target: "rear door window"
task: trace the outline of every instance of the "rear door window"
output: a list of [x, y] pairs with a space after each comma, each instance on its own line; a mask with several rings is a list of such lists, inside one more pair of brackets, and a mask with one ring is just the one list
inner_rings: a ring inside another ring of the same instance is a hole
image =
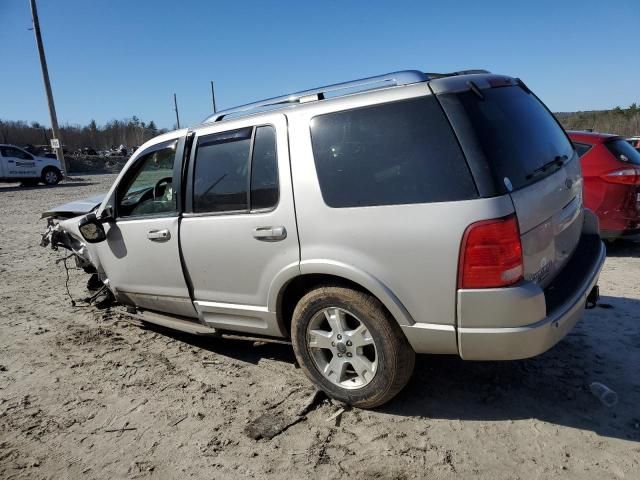
[[557, 167], [540, 171], [542, 167], [559, 158], [571, 159], [573, 155], [573, 147], [563, 130], [549, 111], [534, 95], [517, 86], [482, 89], [480, 96], [470, 90], [462, 92], [444, 94], [440, 96], [444, 108], [449, 113], [450, 109], [457, 113], [461, 105], [467, 121], [471, 123], [470, 135], [476, 138], [460, 138], [464, 148], [466, 142], [470, 141], [479, 146], [489, 166], [499, 193], [506, 193], [512, 189], [516, 190], [541, 179], [557, 171]]
[[629, 163], [636, 165], [640, 165], [640, 153], [635, 149], [627, 142], [621, 139], [605, 143], [606, 148], [619, 160], [624, 162]]
[[193, 188], [193, 209], [195, 213], [210, 212], [241, 211], [248, 210], [249, 163], [252, 129], [246, 128], [233, 131], [199, 137], [195, 160], [195, 174]]
[[252, 210], [260, 210], [272, 208], [278, 203], [279, 194], [276, 143], [275, 129], [271, 126], [261, 126], [256, 129], [253, 149], [252, 153], [251, 174], [251, 195], [250, 202]]
[[336, 208], [452, 201], [477, 198], [476, 188], [465, 160], [450, 125], [436, 99], [431, 95], [414, 99], [325, 114], [314, 117], [311, 122], [311, 138], [316, 169], [323, 198], [328, 206]]
[[278, 204], [279, 192], [275, 128], [269, 125], [254, 127], [250, 127], [202, 136], [198, 139], [195, 157], [193, 187], [193, 213], [244, 212], [274, 208]]

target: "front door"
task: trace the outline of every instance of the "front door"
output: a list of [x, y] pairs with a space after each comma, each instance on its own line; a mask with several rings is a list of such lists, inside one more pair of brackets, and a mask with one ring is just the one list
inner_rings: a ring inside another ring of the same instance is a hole
[[186, 207], [181, 228], [181, 242], [186, 270], [193, 286], [194, 303], [204, 323], [220, 329], [226, 329], [277, 336], [281, 333], [276, 320], [275, 309], [268, 306], [269, 292], [279, 275], [293, 275], [299, 272], [299, 249], [292, 192], [288, 148], [286, 118], [280, 114], [272, 114], [256, 123], [248, 118], [234, 122], [233, 130], [224, 125], [215, 125], [198, 131], [192, 149], [186, 195]]
[[105, 225], [107, 240], [97, 244], [100, 263], [118, 300], [142, 308], [185, 316], [196, 317], [182, 269], [179, 248], [179, 213], [180, 175], [184, 145], [184, 136], [162, 142], [142, 152], [121, 177], [109, 200], [115, 211], [115, 221]]
[[19, 179], [24, 178], [38, 178], [38, 170], [35, 158], [30, 154], [18, 148], [10, 146], [0, 146], [0, 155], [2, 156], [3, 168], [3, 176], [10, 179], [11, 178]]

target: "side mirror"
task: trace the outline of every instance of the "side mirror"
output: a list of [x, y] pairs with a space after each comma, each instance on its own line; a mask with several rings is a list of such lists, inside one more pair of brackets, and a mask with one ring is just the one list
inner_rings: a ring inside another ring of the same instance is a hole
[[83, 238], [89, 243], [97, 243], [106, 240], [106, 234], [103, 226], [100, 220], [97, 219], [95, 213], [90, 213], [81, 218], [78, 225], [79, 230]]

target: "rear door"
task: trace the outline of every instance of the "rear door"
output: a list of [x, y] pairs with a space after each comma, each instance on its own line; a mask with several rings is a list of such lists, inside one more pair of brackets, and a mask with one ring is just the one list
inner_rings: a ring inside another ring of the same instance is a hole
[[244, 119], [222, 125], [218, 124], [196, 131], [189, 167], [186, 195], [186, 210], [182, 220], [180, 238], [186, 272], [192, 284], [194, 303], [202, 320], [213, 327], [269, 335], [280, 335], [275, 313], [268, 308], [269, 291], [274, 280], [285, 271], [299, 273], [299, 248], [293, 200], [288, 150], [286, 118], [281, 113], [262, 117], [260, 122]]
[[545, 286], [549, 283], [570, 257], [579, 241], [583, 222], [582, 177], [578, 156], [564, 131], [546, 107], [527, 88], [508, 78], [491, 77], [468, 82], [475, 88], [439, 96], [456, 129], [475, 174], [483, 166], [487, 173], [486, 183], [492, 185], [484, 195], [510, 194], [519, 223], [522, 242], [525, 278]]

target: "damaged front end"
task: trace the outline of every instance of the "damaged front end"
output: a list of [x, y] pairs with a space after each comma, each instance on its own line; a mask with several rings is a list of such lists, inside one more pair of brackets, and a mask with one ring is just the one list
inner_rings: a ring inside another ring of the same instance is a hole
[[99, 269], [97, 255], [92, 255], [78, 228], [79, 221], [85, 215], [97, 210], [106, 195], [100, 194], [83, 200], [75, 201], [55, 207], [43, 213], [41, 218], [47, 218], [47, 229], [43, 235], [40, 244], [44, 247], [50, 246], [54, 251], [62, 247], [70, 251], [75, 257], [77, 266], [83, 269], [88, 273], [97, 273]]
[[69, 251], [73, 254], [77, 267], [81, 268], [87, 273], [98, 273], [97, 266], [97, 261], [92, 258], [86, 243], [79, 237], [71, 233], [71, 225], [68, 224], [73, 221], [77, 224], [81, 216], [70, 219], [62, 220], [56, 217], [52, 216], [47, 218], [47, 228], [42, 236], [40, 244], [43, 247], [50, 246], [51, 249], [57, 251], [61, 247]]
[[101, 268], [98, 256], [90, 244], [83, 239], [79, 229], [80, 222], [86, 215], [96, 211], [106, 195], [98, 195], [84, 200], [71, 202], [51, 209], [43, 213], [41, 218], [47, 218], [47, 229], [42, 235], [40, 243], [41, 247], [49, 247], [57, 252], [61, 247], [69, 251], [70, 255], [64, 258], [65, 264], [67, 259], [73, 256], [76, 266], [91, 275], [87, 285], [91, 291], [108, 283]]

